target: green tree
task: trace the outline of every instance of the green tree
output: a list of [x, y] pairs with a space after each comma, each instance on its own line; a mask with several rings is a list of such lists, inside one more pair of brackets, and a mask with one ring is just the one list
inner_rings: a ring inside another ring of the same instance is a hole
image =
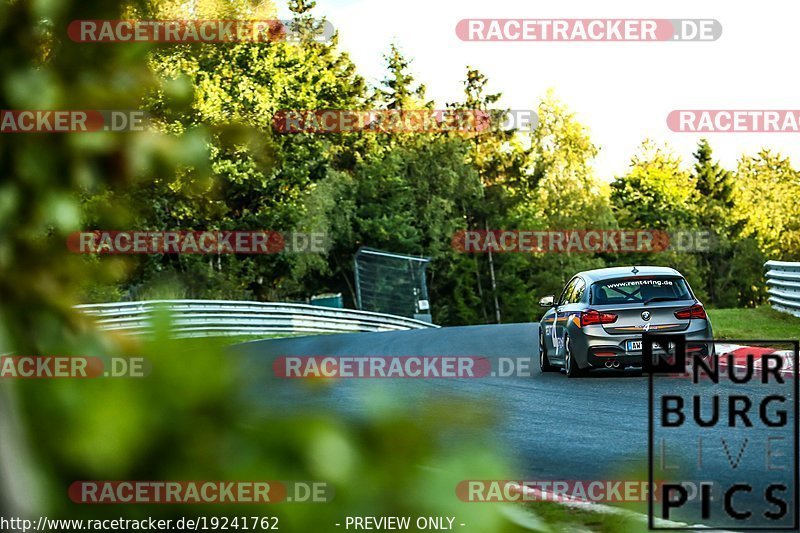
[[[192, 170], [158, 176], [155, 181], [134, 190], [111, 191], [119, 202], [133, 201], [148, 210], [141, 215], [141, 226], [157, 229], [265, 229], [277, 231], [315, 231], [305, 212], [305, 196], [334, 169], [351, 167], [358, 141], [347, 135], [278, 134], [273, 128], [273, 116], [279, 111], [362, 107], [366, 88], [347, 55], [337, 50], [338, 36], [325, 43], [317, 39], [322, 23], [312, 17], [313, 2], [297, 1], [290, 4], [300, 41], [188, 45], [161, 49], [149, 61], [162, 86], [148, 97], [148, 106], [161, 129], [190, 135], [199, 124], [208, 125], [213, 133], [209, 147], [212, 176], [200, 180]], [[310, 296], [307, 281], [326, 268], [324, 256], [308, 254], [280, 254], [271, 256], [240, 257], [224, 255], [211, 258], [202, 256], [150, 257], [141, 260], [128, 289], [131, 297], [150, 292], [165, 281], [176, 281], [185, 297], [250, 298], [264, 300], [302, 299]], [[191, 6], [195, 18], [275, 19], [274, 7], [242, 0], [231, 3], [199, 3]], [[162, 17], [174, 11], [187, 17], [188, 4], [160, 6]]]
[[[455, 258], [449, 243], [453, 233], [464, 226], [462, 214], [465, 205], [473, 203], [480, 189], [476, 173], [467, 160], [468, 145], [461, 137], [432, 132], [365, 133], [357, 161], [351, 169], [331, 173], [308, 197], [311, 215], [329, 229], [334, 244], [329, 257], [329, 268], [322, 282], [355, 298], [353, 285], [352, 258], [358, 247], [363, 245], [399, 253], [429, 256], [433, 261], [428, 285], [432, 296], [434, 318], [443, 324], [464, 321], [449, 303], [451, 280], [446, 274]], [[410, 89], [414, 77], [408, 72], [409, 63], [394, 46], [391, 54], [386, 57], [388, 76], [383, 88], [385, 98], [378, 101], [386, 109], [400, 109], [392, 106], [401, 104], [412, 110], [424, 104], [424, 89]]]
[[702, 138], [694, 155], [695, 161], [692, 176], [699, 194], [698, 213], [698, 231], [711, 233], [710, 250], [700, 253], [698, 257], [708, 274], [705, 278], [704, 287], [709, 299], [709, 303], [718, 307], [734, 307], [749, 300], [749, 288], [759, 283], [762, 276], [762, 265], [755, 265], [744, 259], [751, 256], [752, 242], [742, 239], [740, 235], [744, 224], [734, 216], [736, 208], [735, 201], [735, 179], [733, 173], [723, 168], [712, 159], [712, 149], [706, 140]]
[[[698, 207], [701, 202], [701, 196], [690, 173], [682, 167], [681, 159], [666, 147], [660, 147], [649, 141], [645, 141], [640, 148], [640, 152], [633, 157], [630, 169], [626, 175], [618, 178], [611, 184], [612, 192], [611, 196], [619, 226], [625, 229], [660, 230], [668, 232], [693, 231], [698, 227], [700, 216]], [[701, 300], [708, 301], [705, 283], [709, 272], [697, 255], [671, 247], [667, 250], [653, 253], [631, 253], [619, 256], [614, 260], [629, 263], [662, 265], [676, 268], [684, 274]]]
[[701, 201], [698, 206], [699, 221], [709, 227], [724, 229], [731, 224], [731, 213], [734, 208], [734, 186], [735, 182], [733, 173], [725, 169], [712, 159], [712, 150], [707, 140], [703, 138], [698, 145], [698, 150], [694, 153], [695, 161], [692, 177], [695, 181], [695, 185], [701, 197]]
[[[449, 105], [453, 110], [465, 112], [468, 118], [471, 114], [484, 113], [491, 119], [489, 128], [473, 128], [455, 134], [469, 142], [468, 161], [477, 172], [481, 185], [481, 193], [476, 202], [464, 206], [464, 214], [468, 227], [473, 230], [502, 229], [505, 225], [507, 211], [510, 205], [509, 187], [518, 181], [524, 165], [526, 152], [519, 141], [515, 130], [501, 128], [503, 110], [496, 107], [503, 94], [488, 92], [489, 79], [479, 70], [467, 67], [463, 101]], [[501, 323], [503, 314], [501, 288], [498, 282], [498, 270], [504, 259], [499, 258], [490, 250], [486, 256], [478, 255], [472, 256], [473, 269], [477, 296], [483, 321]]]
[[754, 156], [744, 156], [740, 159], [736, 173], [737, 190], [736, 195], [737, 208], [735, 213], [744, 221], [743, 236], [753, 236], [766, 256], [771, 259], [794, 261], [800, 259], [800, 206], [797, 201], [797, 193], [800, 188], [800, 173], [792, 167], [790, 159], [772, 151], [764, 149]]
[[378, 89], [377, 94], [386, 109], [393, 110], [406, 110], [430, 107], [432, 102], [425, 102], [425, 86], [421, 84], [414, 86], [415, 78], [410, 72], [410, 61], [404, 56], [396, 43], [392, 43], [388, 54], [384, 55], [387, 68], [387, 76], [382, 82], [383, 87]]
[[[530, 149], [524, 169], [514, 187], [508, 187], [513, 199], [508, 218], [510, 227], [532, 230], [576, 230], [612, 228], [616, 225], [610, 204], [608, 186], [595, 177], [592, 164], [599, 150], [592, 142], [586, 127], [578, 121], [573, 113], [550, 91], [536, 107], [540, 122], [529, 136]], [[582, 253], [546, 253], [527, 256], [516, 254], [506, 260], [514, 265], [505, 284], [510, 287], [517, 286], [516, 290], [510, 291], [504, 296], [515, 320], [531, 320], [540, 312], [536, 304], [539, 296], [559, 292], [567, 280], [576, 272], [606, 266], [603, 257]]]
[[645, 141], [642, 145], [639, 153], [632, 158], [631, 167], [627, 174], [612, 183], [612, 200], [614, 204], [618, 223], [623, 228], [661, 229], [694, 228], [698, 220], [697, 207], [699, 200], [699, 194], [688, 172], [681, 167], [681, 160], [666, 148], [659, 147], [649, 141]]

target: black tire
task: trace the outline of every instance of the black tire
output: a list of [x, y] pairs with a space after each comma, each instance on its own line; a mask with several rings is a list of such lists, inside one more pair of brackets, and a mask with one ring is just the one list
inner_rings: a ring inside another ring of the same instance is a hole
[[539, 358], [540, 370], [542, 373], [549, 372], [553, 372], [558, 370], [558, 368], [549, 363], [549, 359], [546, 352], [543, 335], [540, 334], [539, 339]]
[[575, 378], [581, 376], [583, 372], [577, 365], [575, 361], [571, 350], [570, 345], [569, 337], [566, 335], [564, 345], [565, 343], [565, 371], [568, 378]]

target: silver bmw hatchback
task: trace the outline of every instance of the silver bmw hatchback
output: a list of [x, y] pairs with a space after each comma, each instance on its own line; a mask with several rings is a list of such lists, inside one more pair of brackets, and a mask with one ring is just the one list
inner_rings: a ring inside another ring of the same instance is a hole
[[538, 304], [548, 309], [540, 321], [539, 358], [542, 372], [564, 369], [568, 377], [575, 377], [589, 369], [638, 367], [642, 366], [642, 332], [677, 333], [686, 336], [687, 350], [701, 356], [713, 354], [713, 345], [694, 341], [713, 339], [712, 325], [702, 304], [696, 297], [684, 277], [674, 268], [643, 266], [598, 269], [576, 274], [566, 285], [558, 299], [553, 295], [542, 298]]

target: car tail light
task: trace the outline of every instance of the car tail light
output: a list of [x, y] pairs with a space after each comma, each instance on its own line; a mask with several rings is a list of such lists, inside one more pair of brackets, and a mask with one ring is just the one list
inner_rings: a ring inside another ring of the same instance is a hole
[[707, 319], [706, 312], [701, 304], [696, 304], [688, 308], [677, 311], [674, 314], [676, 318], [681, 319]]
[[613, 313], [605, 313], [594, 310], [588, 310], [580, 314], [580, 321], [581, 327], [598, 324], [610, 324], [616, 322], [617, 318], [617, 315]]

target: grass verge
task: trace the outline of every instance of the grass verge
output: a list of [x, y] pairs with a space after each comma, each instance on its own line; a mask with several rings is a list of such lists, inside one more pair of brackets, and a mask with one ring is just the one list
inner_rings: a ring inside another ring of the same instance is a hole
[[778, 312], [768, 307], [760, 307], [748, 309], [708, 309], [707, 311], [712, 323], [715, 339], [723, 340], [728, 339], [800, 339], [800, 318], [784, 313]]
[[647, 531], [647, 522], [645, 516], [631, 513], [602, 513], [586, 509], [570, 507], [553, 502], [545, 502], [529, 502], [524, 506], [547, 526], [541, 530], [556, 532], [626, 533], [637, 533]]

